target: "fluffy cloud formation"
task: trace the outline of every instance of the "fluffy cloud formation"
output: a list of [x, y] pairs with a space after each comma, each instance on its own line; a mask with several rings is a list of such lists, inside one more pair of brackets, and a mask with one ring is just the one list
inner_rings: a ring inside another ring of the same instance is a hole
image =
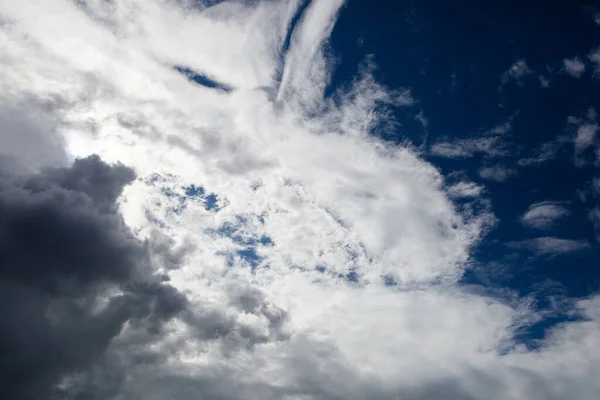
[[148, 246], [134, 238], [116, 211], [116, 201], [125, 185], [134, 179], [133, 171], [121, 165], [109, 166], [95, 156], [75, 161], [72, 167], [63, 169], [48, 169], [37, 175], [0, 180], [0, 285], [1, 289], [0, 345], [4, 354], [0, 363], [0, 394], [5, 398], [44, 398], [61, 385], [61, 381], [71, 374], [76, 374], [99, 361], [109, 344], [127, 323], [135, 324], [140, 332], [160, 332], [162, 324], [184, 309], [186, 302], [183, 295], [154, 274], [151, 253]]
[[[11, 259], [30, 261], [30, 270], [7, 269], [1, 345], [11, 348], [19, 365], [1, 365], [10, 375], [2, 383], [7, 398], [44, 399], [52, 389], [58, 398], [147, 399], [364, 399], [423, 399], [450, 398], [531, 399], [594, 398], [598, 390], [598, 302], [595, 298], [577, 303], [586, 321], [557, 328], [542, 351], [528, 352], [513, 339], [517, 329], [537, 319], [527, 300], [479, 295], [457, 283], [472, 261], [469, 254], [495, 219], [488, 212], [454, 204], [448, 195], [477, 196], [473, 185], [449, 189], [440, 173], [409, 145], [395, 147], [374, 138], [369, 132], [391, 121], [386, 109], [414, 104], [409, 88], [386, 88], [373, 79], [373, 60], [366, 59], [352, 83], [325, 97], [334, 65], [326, 45], [343, 2], [330, 0], [273, 2], [220, 2], [211, 6], [192, 1], [156, 0], [7, 2], [0, 4], [0, 40], [4, 46], [0, 71], [1, 104], [23, 104], [25, 115], [37, 114], [32, 104], [47, 104], [45, 122], [33, 125], [31, 137], [57, 139], [38, 146], [55, 150], [47, 163], [68, 163], [66, 159], [98, 153], [105, 160], [135, 167], [138, 180], [127, 166], [106, 164], [96, 157], [84, 158], [70, 166], [23, 175], [11, 170], [0, 194], [11, 198], [6, 238], [37, 239], [35, 257], [13, 243], [2, 248]], [[16, 143], [29, 169], [38, 169], [38, 154]], [[519, 66], [507, 75], [516, 79], [526, 72]], [[39, 230], [31, 221], [51, 224]], [[58, 353], [65, 364], [54, 364]]]
[[565, 207], [557, 203], [545, 201], [545, 202], [536, 203], [531, 205], [521, 218], [521, 222], [526, 226], [537, 229], [546, 229], [550, 228], [561, 219], [568, 216], [569, 212]]

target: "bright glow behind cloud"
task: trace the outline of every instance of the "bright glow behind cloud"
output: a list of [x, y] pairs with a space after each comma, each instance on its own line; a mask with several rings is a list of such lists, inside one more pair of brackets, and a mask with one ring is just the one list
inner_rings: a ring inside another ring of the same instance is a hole
[[[455, 285], [469, 261], [469, 252], [494, 219], [489, 215], [460, 214], [445, 193], [442, 176], [410, 147], [389, 146], [368, 134], [386, 115], [374, 113], [376, 105], [409, 106], [415, 102], [408, 89], [391, 90], [373, 80], [368, 59], [350, 88], [325, 99], [324, 94], [332, 72], [326, 45], [343, 1], [311, 1], [291, 34], [289, 51], [282, 53], [288, 30], [301, 2], [223, 3], [203, 10], [164, 0], [104, 2], [52, 0], [26, 3], [8, 0], [0, 5], [2, 56], [0, 86], [4, 103], [30, 98], [46, 104], [73, 157], [92, 153], [133, 166], [142, 178], [126, 190], [122, 207], [127, 222], [142, 236], [150, 235], [154, 225], [148, 216], [161, 221], [164, 233], [191, 250], [183, 266], [170, 274], [174, 286], [187, 291], [197, 313], [178, 323], [156, 346], [170, 355], [153, 365], [137, 367], [123, 355], [131, 379], [121, 391], [132, 398], [185, 398], [205, 395], [214, 398], [394, 398], [434, 398], [446, 385], [467, 398], [488, 389], [487, 381], [497, 381], [489, 398], [530, 398], [531, 382], [514, 371], [522, 368], [543, 379], [557, 373], [558, 365], [539, 361], [571, 352], [567, 334], [543, 354], [498, 354], [498, 349], [510, 349], [512, 329], [531, 317], [524, 305], [500, 302], [465, 292]], [[196, 204], [170, 214], [160, 184], [148, 184], [151, 174], [160, 174], [173, 189], [196, 183], [218, 197], [218, 212]], [[273, 245], [258, 246], [256, 270], [235, 254], [241, 244], [220, 233], [225, 225], [247, 240], [268, 236]], [[220, 340], [198, 339], [197, 331], [210, 324], [214, 315], [222, 315], [232, 332]], [[195, 85], [173, 67], [183, 66], [234, 89], [230, 93]], [[232, 290], [260, 290], [266, 298], [260, 312], [237, 305]], [[584, 370], [598, 358], [591, 352], [573, 360], [573, 368]], [[129, 339], [125, 331], [111, 352], [125, 351]], [[529, 71], [524, 63], [508, 75], [516, 80]], [[279, 309], [287, 315], [283, 328], [275, 317]], [[354, 273], [356, 284], [340, 278]], [[562, 392], [549, 389], [549, 398]]]

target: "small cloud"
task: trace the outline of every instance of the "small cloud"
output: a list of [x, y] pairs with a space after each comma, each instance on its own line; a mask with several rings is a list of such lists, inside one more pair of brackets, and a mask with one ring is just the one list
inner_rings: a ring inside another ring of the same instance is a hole
[[533, 156], [525, 158], [520, 159], [517, 163], [521, 166], [525, 166], [538, 165], [556, 158], [564, 147], [571, 142], [570, 138], [564, 136], [560, 136], [555, 139], [551, 141], [542, 144], [539, 148], [535, 150]]
[[410, 106], [415, 105], [416, 101], [412, 95], [411, 90], [409, 89], [405, 89], [398, 91], [398, 92], [395, 97], [392, 101], [392, 105], [393, 104], [397, 106]]
[[569, 215], [569, 211], [563, 206], [555, 202], [544, 201], [546, 202], [535, 203], [531, 205], [521, 218], [521, 223], [526, 226], [537, 229], [549, 229], [559, 220]]
[[600, 47], [599, 47], [594, 50], [588, 55], [588, 58], [593, 65], [594, 67], [594, 72], [593, 74], [596, 78], [600, 72]]
[[454, 198], [470, 198], [479, 197], [484, 190], [484, 187], [473, 182], [461, 181], [447, 188], [448, 195]]
[[592, 181], [592, 189], [593, 189], [595, 194], [600, 195], [600, 177], [594, 177]]
[[[592, 146], [596, 146], [596, 133], [600, 130], [600, 126], [597, 122], [597, 114], [594, 108], [590, 108], [587, 112], [585, 117], [581, 118], [579, 117], [569, 116], [567, 119], [567, 124], [571, 126], [570, 129], [574, 130], [574, 137], [571, 139], [574, 145], [574, 157], [575, 165], [580, 166], [584, 166], [589, 162], [586, 150]], [[596, 147], [595, 151], [600, 151], [600, 147]]]
[[534, 252], [538, 255], [555, 255], [579, 251], [589, 248], [590, 244], [585, 241], [566, 239], [562, 239], [554, 237], [539, 237], [533, 239], [506, 243], [507, 246], [512, 248], [526, 250]]
[[596, 133], [600, 127], [595, 123], [585, 123], [578, 127], [577, 132], [575, 139], [575, 148], [576, 152], [581, 152], [588, 148], [594, 142]]
[[599, 25], [600, 25], [600, 12], [596, 12], [594, 15], [594, 22]]
[[415, 120], [420, 122], [423, 127], [423, 128], [426, 132], [428, 128], [428, 120], [423, 111], [422, 110], [415, 116]]
[[503, 142], [497, 137], [480, 137], [482, 138], [468, 139], [459, 139], [451, 141], [435, 143], [431, 148], [431, 153], [434, 155], [446, 158], [469, 158], [479, 153], [488, 156], [500, 156], [507, 155], [508, 153]]
[[539, 78], [540, 83], [540, 87], [545, 89], [550, 87], [550, 81], [543, 75], [539, 75], [538, 80]]
[[516, 174], [516, 171], [513, 169], [499, 165], [489, 167], [484, 167], [479, 170], [479, 175], [482, 179], [491, 180], [499, 182], [503, 182], [512, 176]]
[[505, 122], [505, 123], [497, 125], [488, 131], [487, 132], [487, 133], [494, 134], [505, 134], [513, 130], [511, 118]]
[[482, 154], [488, 157], [494, 157], [505, 156], [509, 154], [506, 143], [497, 135], [504, 135], [512, 130], [512, 118], [509, 118], [506, 122], [495, 126], [489, 130], [485, 131], [481, 137], [440, 141], [432, 145], [430, 152], [434, 155], [446, 158], [469, 158], [478, 154]]
[[590, 220], [592, 223], [594, 227], [595, 231], [596, 240], [600, 242], [600, 207], [597, 207], [591, 211], [588, 215]]
[[585, 71], [586, 67], [584, 63], [577, 57], [571, 59], [563, 59], [563, 70], [568, 74], [576, 78], [580, 78]]
[[524, 59], [519, 59], [509, 67], [509, 69], [504, 72], [501, 76], [502, 87], [512, 80], [516, 80], [519, 85], [522, 85], [522, 78], [529, 74], [533, 72], [528, 66]]

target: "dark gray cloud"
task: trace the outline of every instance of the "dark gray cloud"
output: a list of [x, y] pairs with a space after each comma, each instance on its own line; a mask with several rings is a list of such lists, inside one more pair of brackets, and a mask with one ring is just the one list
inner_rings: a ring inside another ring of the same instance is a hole
[[[47, 399], [63, 391], [64, 398], [71, 398], [69, 379], [80, 374], [87, 373], [101, 363], [107, 348], [127, 322], [150, 335], [161, 331], [163, 323], [181, 313], [188, 306], [185, 296], [154, 273], [152, 251], [158, 247], [140, 241], [134, 237], [117, 211], [116, 202], [124, 187], [135, 178], [134, 171], [122, 165], [107, 165], [97, 155], [75, 161], [69, 168], [50, 168], [34, 175], [14, 175], [6, 166], [0, 174], [0, 399]], [[166, 244], [157, 248], [166, 252], [170, 250]]]

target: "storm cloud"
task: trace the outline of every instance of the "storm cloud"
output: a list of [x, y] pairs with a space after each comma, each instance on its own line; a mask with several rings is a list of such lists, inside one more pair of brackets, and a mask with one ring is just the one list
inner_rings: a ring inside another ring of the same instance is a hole
[[136, 239], [117, 210], [117, 201], [125, 186], [136, 178], [133, 170], [120, 164], [109, 165], [96, 156], [76, 160], [69, 168], [48, 168], [37, 174], [16, 177], [3, 171], [0, 180], [0, 355], [0, 397], [8, 399], [47, 399], [50, 393], [60, 393], [59, 387], [69, 375], [80, 373], [101, 360], [112, 339], [119, 334], [125, 323], [141, 324], [148, 332], [160, 330], [162, 324], [186, 308], [186, 298], [178, 290], [166, 283], [155, 273], [149, 244]]

